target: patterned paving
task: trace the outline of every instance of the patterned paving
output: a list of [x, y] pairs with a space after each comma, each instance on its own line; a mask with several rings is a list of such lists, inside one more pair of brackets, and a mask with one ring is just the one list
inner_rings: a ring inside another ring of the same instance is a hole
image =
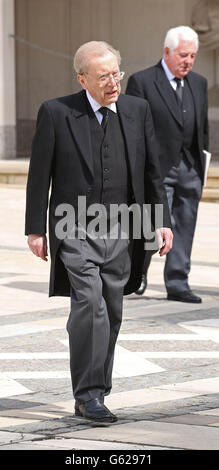
[[95, 427], [86, 420], [73, 417], [73, 402], [69, 369], [68, 337], [65, 327], [69, 311], [69, 298], [48, 298], [49, 264], [40, 262], [28, 252], [23, 234], [24, 190], [2, 190], [4, 204], [0, 209], [0, 217], [8, 223], [0, 235], [0, 449], [40, 449], [108, 449], [148, 449], [152, 448], [215, 449], [219, 448], [219, 290], [219, 263], [217, 252], [219, 248], [217, 206], [213, 204], [202, 204], [198, 224], [198, 231], [193, 253], [194, 264], [191, 275], [191, 282], [195, 291], [203, 297], [203, 304], [197, 305], [167, 302], [162, 279], [163, 260], [156, 257], [150, 269], [150, 282], [145, 296], [139, 297], [132, 295], [124, 299], [124, 318], [116, 349], [113, 377], [113, 390], [106, 403], [119, 417], [119, 422], [103, 428]]

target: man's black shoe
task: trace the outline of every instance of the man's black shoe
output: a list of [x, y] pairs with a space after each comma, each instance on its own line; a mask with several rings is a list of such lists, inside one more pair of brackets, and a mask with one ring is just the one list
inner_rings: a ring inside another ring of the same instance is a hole
[[194, 294], [191, 290], [188, 290], [188, 291], [172, 293], [168, 293], [167, 298], [167, 300], [179, 301], [183, 302], [192, 303], [201, 303], [202, 301], [202, 299]]
[[77, 416], [81, 416], [81, 414], [79, 408], [79, 403], [76, 399], [75, 404], [75, 415]]
[[143, 273], [142, 278], [141, 284], [139, 288], [135, 293], [135, 294], [139, 295], [143, 295], [144, 291], [145, 292], [147, 285], [147, 280], [145, 275]]
[[[82, 415], [79, 409], [80, 402], [76, 399], [75, 402], [75, 415], [78, 416], [82, 416]], [[102, 397], [99, 397], [99, 401], [102, 403], [104, 403], [104, 396], [100, 396]]]
[[117, 421], [117, 417], [111, 413], [109, 409], [102, 403], [101, 402], [99, 398], [95, 398], [83, 403], [83, 404], [79, 403], [77, 410], [77, 414], [75, 413], [77, 416], [81, 416], [87, 419], [100, 422], [113, 422]]

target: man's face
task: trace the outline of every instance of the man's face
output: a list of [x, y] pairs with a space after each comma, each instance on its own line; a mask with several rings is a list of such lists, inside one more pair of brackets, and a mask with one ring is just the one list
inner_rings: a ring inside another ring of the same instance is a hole
[[179, 43], [178, 48], [173, 51], [166, 47], [164, 51], [164, 59], [169, 69], [175, 77], [179, 78], [183, 78], [192, 70], [194, 63], [195, 58], [197, 51], [197, 47], [195, 42], [191, 41], [185, 41], [180, 39]]
[[[95, 56], [90, 58], [88, 68], [84, 74], [79, 74], [78, 79], [83, 89], [88, 90], [91, 96], [102, 106], [106, 106], [112, 103], [117, 101], [119, 95], [121, 90], [120, 82], [116, 82], [111, 76], [119, 71], [119, 67], [117, 59], [115, 55], [110, 52], [105, 55], [98, 57]], [[110, 74], [111, 74], [108, 82], [104, 78], [104, 76]]]

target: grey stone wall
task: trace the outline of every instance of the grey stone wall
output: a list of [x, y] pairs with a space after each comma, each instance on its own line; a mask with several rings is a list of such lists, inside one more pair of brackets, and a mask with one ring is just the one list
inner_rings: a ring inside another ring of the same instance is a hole
[[[124, 92], [129, 74], [141, 69], [148, 67], [157, 62], [162, 57], [163, 41], [167, 30], [171, 27], [183, 24], [190, 25], [193, 9], [198, 0], [48, 0], [15, 0], [15, 21], [16, 35], [33, 44], [39, 45], [38, 49], [26, 44], [16, 41], [16, 78], [17, 108], [17, 157], [28, 156], [30, 152], [30, 144], [33, 134], [37, 111], [42, 101], [57, 96], [61, 96], [80, 90], [72, 65], [72, 60], [61, 55], [72, 56], [81, 44], [92, 39], [108, 41], [120, 50], [122, 58], [122, 68], [126, 73], [126, 77], [122, 83], [122, 91]], [[195, 71], [207, 77], [210, 89], [215, 85], [214, 51], [207, 52], [200, 49], [195, 66]], [[214, 119], [210, 124], [212, 152], [219, 154], [219, 138], [217, 130], [219, 119]], [[55, 51], [60, 55], [50, 54], [47, 50]]]
[[6, 125], [4, 126], [0, 126], [0, 160], [3, 159], [15, 159], [17, 155], [16, 152], [16, 126]]

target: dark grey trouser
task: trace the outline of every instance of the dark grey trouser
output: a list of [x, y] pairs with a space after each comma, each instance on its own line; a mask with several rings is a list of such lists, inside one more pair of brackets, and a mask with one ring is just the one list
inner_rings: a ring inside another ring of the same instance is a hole
[[112, 371], [115, 346], [121, 323], [122, 317], [123, 289], [130, 275], [131, 259], [130, 255], [131, 245], [128, 240], [94, 239], [88, 238], [84, 240], [76, 239], [67, 239], [62, 242], [60, 250], [60, 257], [66, 267], [71, 285], [71, 310], [67, 325], [67, 330], [69, 334], [70, 354], [70, 365], [74, 398], [83, 401], [109, 394], [112, 386]]
[[[200, 177], [196, 169], [191, 167], [184, 157], [178, 167], [172, 167], [168, 175], [164, 180], [165, 189], [166, 189], [171, 217], [173, 236], [173, 247], [166, 257], [164, 272], [164, 278], [167, 292], [172, 293], [181, 292], [189, 290], [188, 279], [191, 263], [191, 253], [196, 223], [199, 201], [201, 197], [202, 185]], [[153, 251], [146, 251], [144, 260], [143, 273], [147, 275], [153, 253]]]
[[174, 234], [172, 250], [167, 254], [164, 272], [164, 278], [167, 291], [169, 293], [181, 292], [189, 290], [188, 279], [191, 263], [191, 254], [194, 235], [197, 217], [198, 205], [201, 197], [202, 187], [201, 179], [197, 171], [194, 167], [190, 167], [189, 163], [183, 158], [178, 167], [172, 167], [164, 182], [167, 194], [171, 217], [173, 236]]

